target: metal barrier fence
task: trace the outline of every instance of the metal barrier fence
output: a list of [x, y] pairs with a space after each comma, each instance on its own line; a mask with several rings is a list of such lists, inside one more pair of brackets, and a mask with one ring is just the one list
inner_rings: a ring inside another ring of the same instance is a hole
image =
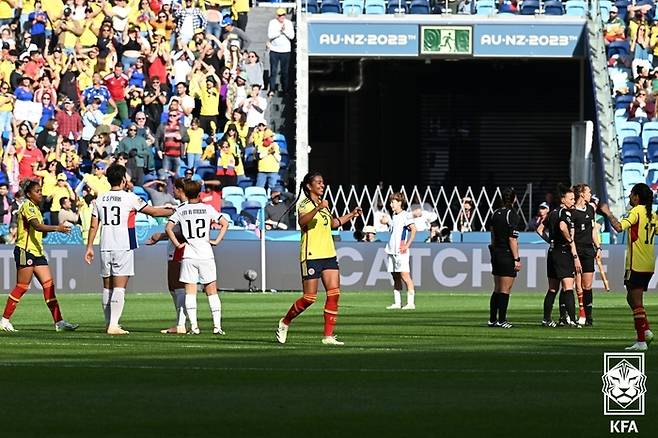
[[[352, 220], [344, 228], [352, 231], [360, 230], [367, 225], [375, 225], [375, 217], [379, 211], [387, 211], [387, 203], [391, 194], [398, 191], [404, 194], [410, 206], [419, 205], [426, 211], [433, 210], [441, 227], [446, 226], [449, 230], [458, 231], [486, 231], [485, 224], [497, 207], [497, 201], [501, 195], [501, 188], [474, 188], [470, 186], [464, 189], [456, 187], [441, 187], [435, 191], [430, 186], [421, 187], [415, 185], [407, 187], [383, 187], [327, 186], [325, 196], [329, 202], [332, 213], [337, 216], [345, 215], [358, 205], [363, 209], [363, 216]], [[515, 207], [525, 227], [533, 215], [532, 183], [528, 183], [523, 191], [517, 191], [517, 200]], [[464, 198], [469, 198], [473, 201], [474, 207], [472, 215], [463, 221], [468, 229], [459, 229], [460, 219], [465, 216], [463, 205]]]

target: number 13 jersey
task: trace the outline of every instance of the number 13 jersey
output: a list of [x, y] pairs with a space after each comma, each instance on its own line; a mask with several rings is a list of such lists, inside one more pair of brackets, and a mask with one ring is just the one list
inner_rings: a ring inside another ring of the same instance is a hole
[[654, 272], [655, 261], [654, 246], [654, 239], [658, 222], [658, 214], [651, 212], [651, 221], [647, 216], [645, 206], [639, 205], [632, 208], [626, 217], [621, 219], [620, 223], [623, 230], [628, 230], [627, 251], [626, 256], [625, 269], [634, 271], [647, 273]]
[[169, 221], [175, 224], [180, 224], [181, 232], [185, 239], [186, 243], [184, 248], [183, 259], [210, 260], [214, 260], [214, 256], [210, 240], [210, 231], [212, 222], [220, 222], [220, 214], [212, 206], [201, 203], [187, 203], [178, 207], [173, 215], [169, 217]]
[[96, 201], [92, 216], [99, 218], [101, 236], [100, 243], [101, 251], [128, 250], [132, 250], [138, 247], [137, 239], [135, 230], [136, 214], [148, 205], [143, 199], [131, 192], [126, 192], [122, 190], [112, 190], [100, 196]]
[[[300, 253], [300, 262], [335, 257], [336, 253], [331, 231], [331, 225], [333, 218], [329, 210], [325, 208], [319, 211], [308, 224], [302, 227]], [[298, 210], [298, 217], [310, 212], [316, 207], [310, 199], [306, 198], [299, 203]]]

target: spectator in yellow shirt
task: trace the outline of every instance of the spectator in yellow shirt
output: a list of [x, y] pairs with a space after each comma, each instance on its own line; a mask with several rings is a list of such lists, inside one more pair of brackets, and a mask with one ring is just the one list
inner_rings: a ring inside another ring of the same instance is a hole
[[281, 157], [278, 144], [273, 141], [273, 135], [272, 131], [268, 130], [267, 134], [265, 134], [262, 145], [257, 147], [258, 167], [256, 186], [263, 187], [267, 186], [271, 189], [277, 185], [279, 177], [278, 171], [279, 172]]
[[48, 199], [51, 201], [50, 213], [51, 211], [51, 223], [55, 225], [59, 224], [58, 214], [61, 209], [60, 199], [64, 198], [75, 199], [75, 194], [67, 181], [67, 176], [63, 173], [58, 173], [57, 178], [56, 185]]
[[199, 164], [203, 151], [202, 146], [204, 131], [200, 126], [199, 118], [194, 118], [191, 123], [191, 126], [188, 130], [189, 141], [187, 144], [185, 152], [187, 156], [187, 167], [194, 170]]
[[238, 28], [244, 31], [246, 31], [247, 24], [248, 20], [248, 14], [250, 9], [249, 5], [250, 1], [248, 0], [233, 0], [233, 4], [231, 9], [231, 13], [233, 20]]

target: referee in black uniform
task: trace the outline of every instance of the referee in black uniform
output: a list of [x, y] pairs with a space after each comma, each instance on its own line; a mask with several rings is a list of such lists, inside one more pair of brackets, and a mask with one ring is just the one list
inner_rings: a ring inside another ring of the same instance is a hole
[[491, 233], [491, 242], [489, 246], [494, 282], [494, 289], [490, 301], [490, 317], [488, 323], [488, 327], [512, 328], [506, 316], [512, 286], [517, 273], [521, 268], [518, 243], [518, 226], [521, 219], [512, 208], [517, 196], [513, 188], [507, 188], [502, 193], [502, 202], [503, 206], [495, 211], [489, 220], [487, 226]]
[[[600, 257], [601, 251], [598, 235], [595, 226], [595, 211], [590, 203], [592, 195], [590, 187], [586, 184], [578, 184], [573, 187], [576, 203], [572, 215], [574, 226], [574, 240], [582, 269], [582, 273], [576, 276], [576, 285], [579, 298], [579, 304], [585, 313], [579, 316], [579, 324], [583, 324], [589, 326], [593, 325], [592, 312], [592, 305], [593, 301], [592, 288], [596, 258]], [[580, 316], [585, 316], [583, 321], [580, 320]]]
[[574, 194], [570, 187], [561, 184], [557, 186], [561, 202], [560, 207], [550, 212], [544, 223], [537, 227], [537, 233], [550, 244], [547, 259], [548, 290], [544, 302], [544, 314], [542, 325], [548, 327], [555, 327], [556, 323], [551, 319], [552, 309], [558, 288], [562, 286], [559, 299], [561, 316], [559, 325], [567, 325], [575, 327], [579, 327], [575, 319], [575, 301], [573, 291], [576, 273], [581, 271], [581, 267], [573, 237], [574, 231], [571, 210], [574, 206], [575, 200]]

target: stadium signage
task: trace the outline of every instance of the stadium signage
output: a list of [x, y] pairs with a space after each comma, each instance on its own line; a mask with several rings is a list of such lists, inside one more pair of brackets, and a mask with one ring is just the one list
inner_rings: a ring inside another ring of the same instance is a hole
[[522, 25], [506, 24], [505, 26], [488, 24], [477, 24], [474, 30], [474, 46], [473, 50], [474, 56], [489, 57], [543, 57], [547, 58], [558, 57], [571, 57], [583, 55], [583, 28], [582, 24], [574, 25]]
[[422, 55], [472, 55], [472, 28], [469, 26], [421, 26], [421, 40], [422, 42], [420, 51]]
[[[647, 391], [646, 383], [647, 377], [645, 371], [645, 353], [625, 353], [604, 353], [603, 370], [602, 380], [603, 384], [602, 389], [604, 405], [603, 410], [605, 416], [630, 416], [634, 415], [641, 416], [645, 414], [645, 395]], [[639, 429], [635, 420], [610, 420], [609, 433], [639, 433]]]
[[308, 32], [308, 51], [310, 56], [418, 56], [418, 25], [412, 24], [401, 24], [343, 23], [339, 24], [333, 23], [309, 23]]

